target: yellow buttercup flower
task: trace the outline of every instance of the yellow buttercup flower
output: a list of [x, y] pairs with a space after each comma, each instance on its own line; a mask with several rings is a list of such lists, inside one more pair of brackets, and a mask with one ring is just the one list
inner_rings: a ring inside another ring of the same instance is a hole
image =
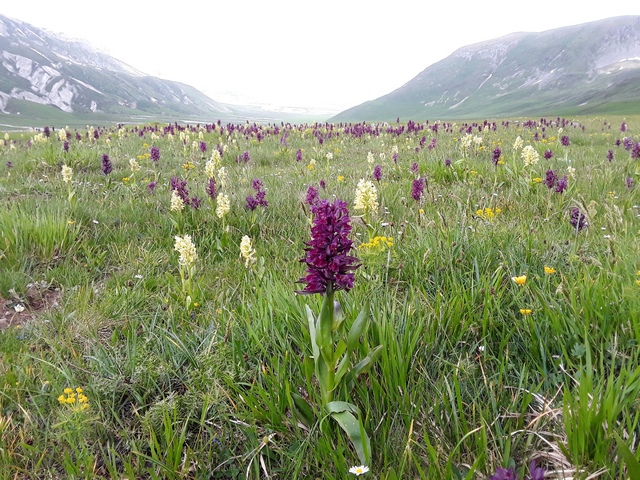
[[532, 311], [531, 309], [525, 309], [521, 308], [520, 311], [521, 314], [527, 316], [525, 315], [529, 315], [533, 312]]
[[526, 282], [527, 278], [527, 276], [525, 275], [520, 275], [522, 276], [518, 276], [512, 277], [512, 280], [519, 286], [524, 286]]
[[544, 270], [545, 274], [550, 275], [556, 273], [556, 270], [553, 268], [548, 266], [544, 266]]

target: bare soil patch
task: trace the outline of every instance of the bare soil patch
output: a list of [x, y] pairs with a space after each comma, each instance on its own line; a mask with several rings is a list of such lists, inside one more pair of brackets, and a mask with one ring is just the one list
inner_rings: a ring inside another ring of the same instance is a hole
[[37, 317], [37, 316], [50, 308], [57, 306], [62, 294], [61, 289], [53, 287], [44, 282], [28, 284], [25, 295], [18, 295], [14, 290], [10, 291], [10, 298], [5, 298], [0, 295], [0, 331], [12, 327], [18, 326]]

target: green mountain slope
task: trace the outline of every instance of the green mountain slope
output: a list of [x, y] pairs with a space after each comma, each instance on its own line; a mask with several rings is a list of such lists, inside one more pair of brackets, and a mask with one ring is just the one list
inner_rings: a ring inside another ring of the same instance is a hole
[[333, 117], [330, 121], [389, 121], [398, 118], [474, 118], [491, 116], [544, 115], [574, 113], [622, 113], [640, 105], [640, 16], [625, 16], [537, 33], [518, 33], [461, 48], [448, 57], [430, 66], [413, 79], [398, 89], [382, 97], [347, 110]]

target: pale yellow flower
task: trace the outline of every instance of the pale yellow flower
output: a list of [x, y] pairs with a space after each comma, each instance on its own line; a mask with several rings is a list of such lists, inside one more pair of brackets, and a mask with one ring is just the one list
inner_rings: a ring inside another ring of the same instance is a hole
[[229, 198], [226, 194], [222, 193], [217, 197], [216, 215], [222, 219], [230, 210], [230, 202]]
[[548, 266], [544, 266], [544, 270], [545, 274], [550, 275], [556, 273], [556, 270], [553, 268]]
[[184, 202], [182, 199], [175, 190], [172, 190], [171, 195], [171, 201], [170, 210], [174, 212], [179, 212], [183, 210], [184, 208]]
[[527, 276], [525, 275], [520, 275], [522, 276], [518, 276], [512, 277], [512, 280], [519, 286], [521, 286], [525, 285], [527, 278]]
[[133, 158], [132, 157], [129, 161], [130, 166], [132, 174], [133, 176], [136, 172], [140, 171], [141, 168], [138, 162]]
[[375, 158], [373, 152], [369, 151], [367, 155], [367, 161], [369, 165], [373, 165]]
[[223, 166], [218, 169], [217, 176], [218, 183], [220, 184], [220, 188], [225, 188], [228, 182], [228, 174], [226, 168]]
[[197, 254], [195, 246], [192, 241], [190, 235], [186, 234], [183, 236], [175, 236], [174, 250], [179, 252], [180, 255], [179, 260], [179, 264], [185, 266], [190, 266], [194, 265], [197, 258]]
[[354, 209], [369, 212], [378, 210], [377, 190], [372, 181], [365, 179], [361, 179], [358, 184], [355, 192]]
[[71, 182], [73, 176], [73, 172], [72, 168], [64, 164], [61, 171], [62, 177], [64, 182], [68, 184]]
[[513, 147], [513, 149], [517, 151], [518, 150], [522, 148], [524, 144], [523, 140], [519, 135], [514, 142]]
[[241, 240], [240, 247], [240, 253], [241, 257], [245, 260], [245, 267], [248, 268], [251, 264], [256, 262], [255, 256], [256, 252], [252, 245], [251, 239], [248, 235], [244, 235]]
[[521, 156], [525, 165], [528, 166], [537, 164], [539, 160], [539, 155], [535, 148], [528, 144], [522, 151]]

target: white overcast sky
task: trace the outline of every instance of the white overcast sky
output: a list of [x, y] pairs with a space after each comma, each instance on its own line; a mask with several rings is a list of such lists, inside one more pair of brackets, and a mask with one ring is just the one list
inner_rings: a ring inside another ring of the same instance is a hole
[[622, 15], [640, 15], [640, 5], [636, 0], [594, 2], [567, 0], [537, 0], [532, 2], [467, 0], [416, 1], [348, 0], [236, 0], [184, 1], [110, 0], [104, 1], [2, 0], [0, 13], [50, 31], [85, 40], [114, 57], [148, 74], [189, 84], [222, 102], [305, 107], [337, 111], [377, 98], [401, 86], [430, 65], [448, 56], [460, 47], [520, 31], [535, 32]]

